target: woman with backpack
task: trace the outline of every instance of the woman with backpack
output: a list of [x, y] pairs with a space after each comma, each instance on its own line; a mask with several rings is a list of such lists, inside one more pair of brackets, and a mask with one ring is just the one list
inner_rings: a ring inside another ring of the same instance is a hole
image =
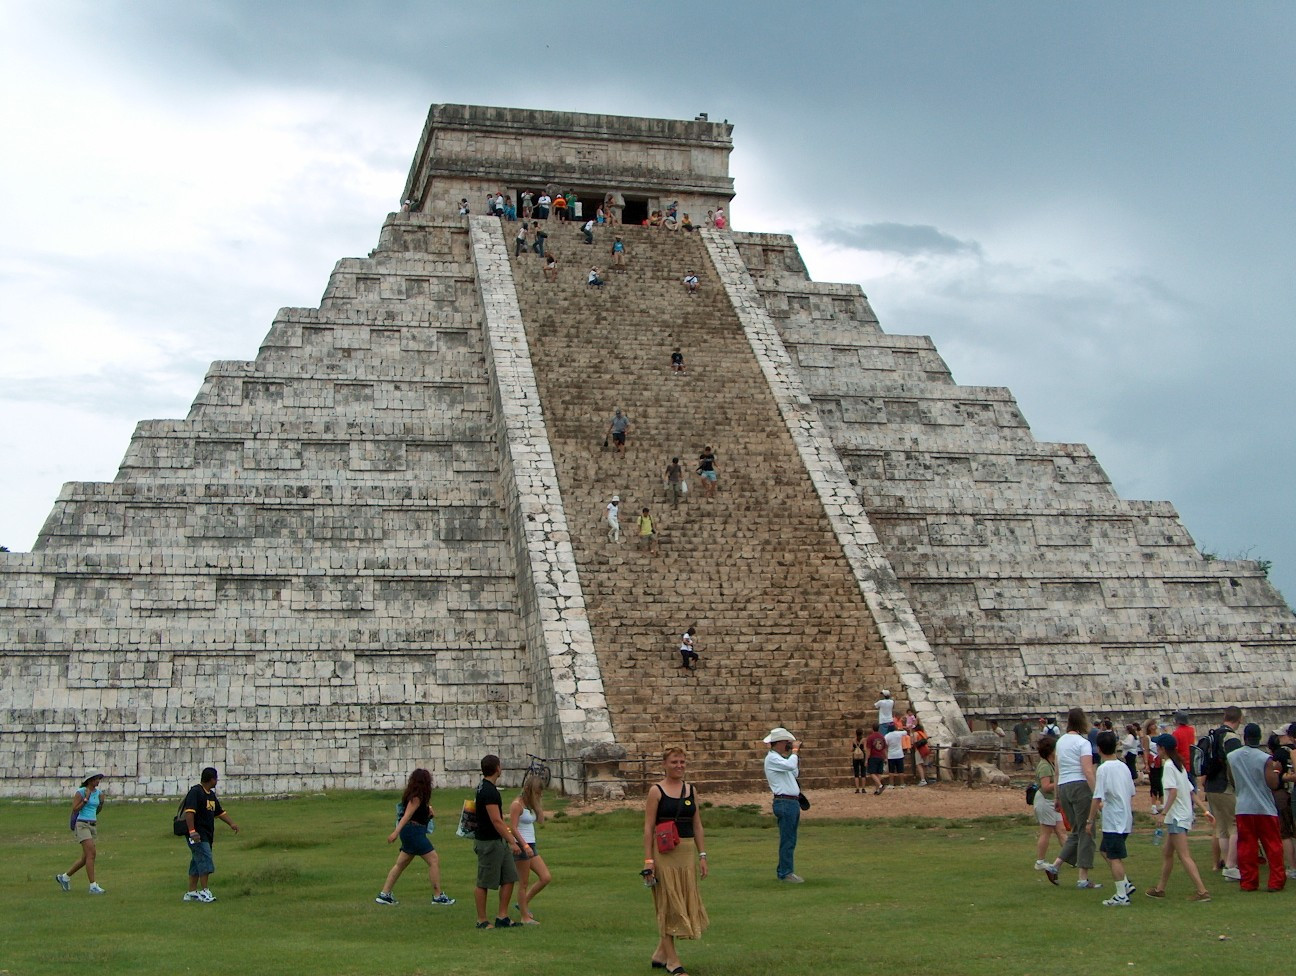
[[852, 775], [855, 787], [855, 793], [865, 793], [866, 760], [865, 743], [865, 734], [863, 728], [855, 728], [854, 733], [854, 738], [851, 742], [851, 757]]
[[1188, 900], [1199, 902], [1210, 902], [1211, 895], [1204, 885], [1199, 871], [1189, 851], [1188, 836], [1194, 821], [1194, 805], [1199, 806], [1213, 823], [1214, 818], [1206, 808], [1189, 779], [1185, 763], [1178, 750], [1175, 736], [1161, 733], [1154, 740], [1163, 763], [1163, 783], [1165, 791], [1165, 805], [1162, 819], [1166, 835], [1159, 884], [1145, 893], [1151, 898], [1164, 898], [1166, 885], [1171, 874], [1176, 854], [1197, 890]]
[[400, 851], [396, 861], [375, 901], [380, 904], [393, 906], [399, 904], [392, 894], [394, 885], [408, 865], [418, 856], [428, 864], [429, 879], [434, 893], [432, 904], [448, 906], [456, 902], [441, 889], [440, 879], [439, 856], [428, 838], [435, 815], [430, 805], [432, 779], [429, 770], [418, 768], [411, 773], [401, 799], [397, 806], [397, 824], [386, 840], [390, 844], [400, 839]]
[[70, 821], [70, 827], [81, 848], [80, 856], [67, 871], [55, 876], [55, 880], [65, 892], [70, 890], [72, 876], [84, 867], [89, 884], [88, 891], [92, 895], [102, 894], [106, 891], [96, 882], [97, 830], [98, 814], [103, 802], [103, 794], [99, 787], [104, 775], [96, 772], [90, 774], [74, 793]]

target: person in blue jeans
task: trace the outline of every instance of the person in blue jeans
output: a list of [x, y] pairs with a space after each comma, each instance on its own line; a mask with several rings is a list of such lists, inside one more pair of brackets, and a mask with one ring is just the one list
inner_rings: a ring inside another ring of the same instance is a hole
[[804, 879], [794, 872], [794, 856], [800, 819], [799, 756], [800, 743], [786, 728], [776, 727], [762, 741], [770, 747], [763, 764], [768, 785], [773, 795], [773, 812], [779, 826], [779, 852], [777, 870], [778, 881], [786, 883], [803, 883]]

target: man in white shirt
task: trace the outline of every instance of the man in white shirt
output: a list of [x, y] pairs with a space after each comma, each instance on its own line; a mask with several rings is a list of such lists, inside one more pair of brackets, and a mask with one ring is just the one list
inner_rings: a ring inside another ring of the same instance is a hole
[[1097, 817], [1101, 811], [1101, 842], [1098, 849], [1108, 861], [1116, 887], [1116, 895], [1102, 902], [1106, 906], [1128, 906], [1135, 887], [1127, 878], [1124, 863], [1127, 853], [1126, 841], [1133, 828], [1133, 802], [1135, 791], [1129, 768], [1116, 756], [1118, 741], [1114, 731], [1106, 730], [1098, 734], [1096, 741], [1102, 761], [1095, 775], [1095, 785], [1085, 829], [1092, 838]]
[[905, 758], [904, 739], [907, 733], [894, 727], [884, 735], [887, 747], [888, 779], [891, 787], [903, 786]]
[[879, 730], [885, 735], [895, 728], [893, 708], [894, 710], [894, 703], [888, 690], [883, 689], [881, 693], [882, 698], [875, 702], [878, 713]]
[[776, 727], [762, 741], [770, 747], [763, 764], [768, 785], [773, 795], [773, 812], [779, 827], [779, 851], [777, 873], [778, 880], [785, 883], [803, 883], [804, 879], [794, 873], [794, 855], [800, 818], [799, 755], [800, 742], [785, 728]]

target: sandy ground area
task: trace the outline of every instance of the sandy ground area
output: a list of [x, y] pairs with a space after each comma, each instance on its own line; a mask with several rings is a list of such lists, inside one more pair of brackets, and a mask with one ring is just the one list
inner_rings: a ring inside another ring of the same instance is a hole
[[[960, 783], [922, 787], [888, 788], [879, 796], [870, 793], [858, 794], [848, 789], [810, 791], [811, 809], [802, 816], [807, 819], [859, 818], [884, 819], [908, 816], [919, 816], [955, 819], [1023, 813], [1030, 813], [1022, 789], [988, 787], [970, 788]], [[768, 811], [770, 800], [768, 792], [705, 794], [699, 790], [700, 800], [720, 806], [739, 806], [745, 804], [756, 804]], [[572, 813], [605, 812], [621, 808], [642, 808], [643, 798], [639, 796], [622, 801], [574, 801], [568, 809]]]

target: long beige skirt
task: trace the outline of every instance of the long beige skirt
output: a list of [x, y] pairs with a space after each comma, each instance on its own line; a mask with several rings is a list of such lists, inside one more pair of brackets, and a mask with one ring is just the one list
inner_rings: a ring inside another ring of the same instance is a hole
[[687, 939], [698, 939], [708, 926], [709, 920], [698, 890], [696, 846], [692, 839], [684, 838], [672, 852], [654, 854], [654, 868], [658, 883], [652, 888], [660, 934]]

